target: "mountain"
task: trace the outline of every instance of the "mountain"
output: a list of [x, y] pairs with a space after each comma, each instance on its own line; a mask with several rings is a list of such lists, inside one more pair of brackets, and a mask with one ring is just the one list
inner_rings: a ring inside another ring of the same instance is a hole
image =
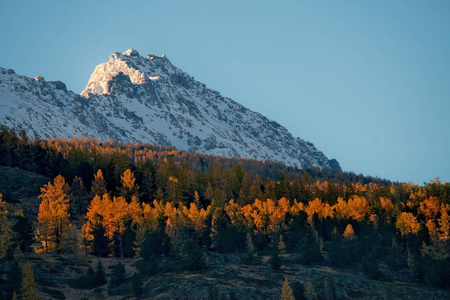
[[24, 128], [31, 137], [53, 138], [58, 137], [67, 138], [81, 135], [94, 137], [100, 140], [112, 139], [124, 142], [154, 143], [166, 146], [172, 145], [181, 150], [230, 157], [243, 157], [261, 160], [273, 159], [294, 166], [315, 166], [340, 169], [338, 162], [334, 158], [330, 160], [311, 143], [292, 136], [285, 127], [247, 108], [209, 88], [173, 65], [165, 55], [160, 56], [150, 55], [142, 58], [136, 50], [130, 49], [122, 53], [117, 52], [111, 55], [108, 61], [97, 66], [92, 74], [84, 91], [79, 95], [67, 89], [64, 83], [59, 81], [47, 82], [41, 77], [31, 78], [17, 75], [14, 71], [0, 68], [0, 123], [20, 130]]

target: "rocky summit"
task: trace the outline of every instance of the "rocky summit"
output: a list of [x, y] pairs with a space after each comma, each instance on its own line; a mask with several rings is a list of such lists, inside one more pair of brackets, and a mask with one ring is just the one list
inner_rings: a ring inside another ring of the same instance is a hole
[[243, 157], [251, 159], [280, 161], [292, 166], [302, 167], [315, 166], [340, 169], [338, 162], [333, 159], [329, 159], [311, 143], [293, 136], [282, 126], [207, 87], [172, 64], [166, 56], [147, 55], [143, 57], [136, 50], [130, 49], [122, 53], [118, 52], [111, 55], [108, 61], [97, 66], [92, 74], [84, 91], [79, 95], [67, 89], [65, 84], [59, 81], [48, 82], [42, 77], [33, 78], [17, 75], [14, 71], [0, 68], [0, 124], [15, 128], [19, 130], [25, 129], [30, 137], [53, 138], [66, 138], [82, 136], [96, 138], [100, 140], [112, 139], [123, 142], [155, 143], [165, 146], [174, 146], [179, 150], [229, 157]]

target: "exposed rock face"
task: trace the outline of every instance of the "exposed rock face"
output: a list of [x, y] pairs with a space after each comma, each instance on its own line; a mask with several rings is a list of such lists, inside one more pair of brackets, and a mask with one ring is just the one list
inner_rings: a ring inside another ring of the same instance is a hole
[[92, 136], [101, 140], [112, 139], [121, 141], [155, 143], [163, 145], [172, 145], [181, 150], [230, 157], [236, 156], [262, 160], [271, 159], [284, 162], [289, 165], [330, 167], [339, 170], [339, 165], [336, 160], [330, 160], [311, 143], [292, 136], [284, 127], [245, 107], [207, 87], [176, 67], [164, 56], [147, 55], [144, 59], [136, 50], [130, 49], [123, 53], [118, 52], [111, 55], [108, 62], [98, 65], [91, 76], [85, 90], [79, 96], [68, 90], [63, 82], [47, 82], [43, 80], [19, 76], [8, 70], [0, 69], [0, 124], [27, 130], [31, 136], [54, 137]]

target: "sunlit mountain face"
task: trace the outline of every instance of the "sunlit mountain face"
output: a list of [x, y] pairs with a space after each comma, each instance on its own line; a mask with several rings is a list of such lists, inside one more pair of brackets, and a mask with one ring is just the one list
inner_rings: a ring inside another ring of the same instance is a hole
[[130, 49], [122, 53], [117, 52], [111, 55], [108, 61], [97, 66], [91, 76], [85, 89], [80, 95], [68, 90], [63, 82], [47, 82], [41, 77], [32, 78], [16, 75], [13, 70], [0, 69], [0, 123], [8, 126], [26, 130], [31, 137], [53, 138], [58, 137], [66, 138], [79, 136], [94, 137], [100, 140], [111, 139], [124, 142], [135, 142], [154, 143], [166, 146], [174, 146], [180, 150], [229, 157], [242, 157], [261, 160], [273, 160], [300, 167], [315, 166], [340, 169], [338, 161], [329, 159], [311, 143], [291, 135], [286, 128], [256, 112], [250, 110], [236, 102], [207, 87], [173, 65], [165, 55], [159, 56], [151, 55], [141, 56], [136, 50]]

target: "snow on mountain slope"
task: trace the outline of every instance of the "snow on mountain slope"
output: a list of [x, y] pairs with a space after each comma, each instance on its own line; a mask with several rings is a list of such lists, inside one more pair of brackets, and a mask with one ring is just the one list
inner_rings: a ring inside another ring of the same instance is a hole
[[271, 159], [284, 162], [289, 165], [330, 167], [338, 170], [339, 166], [336, 160], [330, 160], [310, 143], [294, 137], [282, 126], [220, 94], [216, 91], [210, 89], [173, 65], [165, 56], [147, 55], [144, 59], [136, 50], [130, 49], [123, 53], [117, 52], [110, 56], [109, 61], [97, 66], [89, 79], [86, 89], [79, 95], [67, 90], [63, 82], [45, 82], [42, 78], [32, 79], [14, 74], [12, 70], [0, 69], [0, 124], [27, 130], [31, 136], [52, 137], [92, 136], [102, 140], [109, 138], [122, 141], [153, 143], [164, 145], [172, 145], [181, 150], [230, 157], [236, 156], [262, 160]]

